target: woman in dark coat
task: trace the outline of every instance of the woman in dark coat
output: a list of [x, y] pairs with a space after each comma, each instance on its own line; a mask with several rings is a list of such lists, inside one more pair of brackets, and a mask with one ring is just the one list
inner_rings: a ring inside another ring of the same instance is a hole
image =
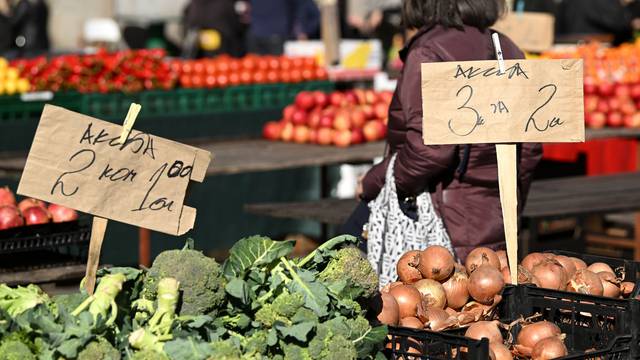
[[[430, 62], [486, 60], [495, 59], [495, 52], [491, 38], [492, 32], [489, 28], [503, 12], [503, 0], [405, 0], [403, 6], [404, 19], [407, 26], [418, 30], [401, 52], [404, 67], [389, 110], [388, 135], [388, 153], [384, 161], [370, 170], [363, 179], [361, 199], [366, 202], [375, 199], [384, 184], [385, 173], [391, 154], [398, 153], [394, 171], [399, 199], [416, 196], [425, 190], [429, 191], [437, 213], [443, 219], [457, 255], [462, 261], [472, 249], [479, 246], [487, 246], [495, 249], [504, 247], [503, 223], [499, 195], [495, 146], [490, 144], [427, 146], [423, 144], [422, 125], [423, 113], [422, 109], [420, 64]], [[542, 153], [540, 144], [524, 144], [519, 147], [519, 200], [520, 210], [525, 202], [533, 172], [539, 161]], [[505, 59], [521, 59], [524, 55], [511, 40], [501, 34], [500, 39]]]

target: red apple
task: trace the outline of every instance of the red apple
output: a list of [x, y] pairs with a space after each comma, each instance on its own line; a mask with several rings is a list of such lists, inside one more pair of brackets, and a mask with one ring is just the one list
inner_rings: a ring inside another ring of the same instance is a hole
[[378, 93], [378, 101], [387, 104], [387, 105], [391, 103], [393, 96], [393, 92], [387, 91], [383, 91]]
[[370, 90], [365, 90], [365, 103], [368, 104], [375, 104], [377, 101], [377, 95], [375, 92], [375, 91], [368, 89]]
[[263, 128], [263, 138], [270, 140], [276, 140], [280, 139], [280, 137], [283, 126], [281, 122], [271, 121], [265, 124]]
[[296, 110], [295, 105], [287, 105], [283, 110], [283, 119], [288, 122], [290, 122], [292, 119], [293, 115]]
[[329, 95], [331, 105], [338, 107], [342, 106], [345, 100], [343, 94], [339, 92], [334, 92]]
[[366, 104], [361, 106], [361, 109], [365, 115], [366, 119], [369, 120], [374, 118], [375, 116], [375, 114], [373, 106], [368, 104]]
[[326, 93], [319, 91], [314, 91], [313, 93], [315, 104], [316, 107], [323, 108], [329, 105], [329, 97]]
[[606, 124], [606, 115], [603, 113], [597, 112], [593, 112], [595, 113], [589, 113], [585, 114], [585, 122], [587, 126], [587, 127], [596, 129], [603, 128]]
[[379, 119], [383, 119], [383, 118], [387, 117], [388, 113], [388, 105], [387, 105], [383, 103], [378, 103], [374, 105], [374, 109], [375, 117]]
[[283, 128], [282, 129], [280, 139], [286, 142], [289, 142], [293, 140], [294, 126], [292, 123], [285, 123]]
[[311, 128], [316, 128], [320, 126], [320, 120], [322, 116], [322, 111], [318, 108], [314, 108], [316, 109], [312, 110], [308, 117], [308, 126]]
[[623, 121], [625, 127], [630, 128], [639, 128], [640, 126], [640, 113], [637, 113], [629, 115], [625, 115]]
[[587, 95], [591, 95], [596, 94], [598, 90], [598, 86], [596, 84], [594, 79], [590, 77], [585, 77], [584, 80], [584, 94]]
[[333, 138], [332, 140], [333, 144], [339, 147], [347, 147], [350, 145], [351, 141], [351, 132], [348, 130], [338, 130], [333, 133]]
[[640, 100], [640, 84], [635, 84], [631, 86], [630, 91], [630, 96], [635, 100]]
[[309, 110], [315, 106], [315, 97], [313, 93], [311, 92], [305, 91], [301, 91], [303, 92], [298, 93], [295, 99], [295, 104], [297, 108], [305, 110]]
[[345, 109], [339, 110], [335, 117], [333, 123], [333, 128], [340, 131], [345, 130], [349, 130], [351, 127], [351, 121], [349, 111]]
[[636, 107], [634, 102], [629, 99], [623, 101], [619, 111], [621, 111], [623, 115], [632, 115], [637, 112], [636, 111]]
[[315, 144], [316, 142], [317, 144], [318, 136], [318, 129], [312, 128], [309, 131], [309, 143]]
[[593, 112], [595, 113], [589, 113], [585, 114], [585, 122], [587, 127], [596, 129], [603, 128], [606, 124], [606, 115], [603, 113], [597, 112]]
[[371, 120], [364, 125], [363, 130], [364, 136], [367, 142], [375, 141], [380, 140], [384, 138], [386, 134], [386, 127], [381, 121], [377, 120]]
[[333, 139], [333, 129], [329, 128], [321, 128], [317, 130], [317, 143], [321, 145], [329, 145], [332, 143]]
[[51, 215], [49, 214], [48, 210], [42, 208], [38, 206], [34, 206], [29, 208], [22, 212], [26, 225], [33, 225], [44, 224], [50, 222]]
[[603, 99], [599, 99], [598, 104], [596, 110], [598, 112], [605, 113], [605, 114], [609, 112], [610, 110], [609, 104], [607, 100]]
[[614, 92], [615, 96], [620, 99], [626, 99], [630, 97], [630, 87], [625, 84], [617, 84], [615, 87]]
[[364, 89], [357, 88], [353, 90], [353, 92], [356, 96], [359, 104], [365, 104], [366, 100], [365, 91]]
[[586, 95], [584, 98], [584, 107], [586, 112], [592, 112], [596, 111], [598, 104], [599, 100], [597, 96], [591, 95]]
[[0, 230], [5, 230], [11, 228], [22, 226], [25, 224], [18, 210], [15, 206], [6, 205], [4, 206], [0, 206]]
[[24, 214], [25, 210], [31, 207], [41, 207], [41, 208], [46, 210], [47, 206], [43, 201], [31, 198], [26, 198], [21, 201], [18, 205], [20, 212]]
[[611, 83], [603, 82], [598, 85], [598, 92], [601, 96], [608, 97], [613, 95], [614, 93], [614, 85]]
[[359, 102], [359, 100], [355, 93], [351, 91], [344, 94], [346, 95], [344, 96], [346, 104], [353, 105], [357, 105]]
[[6, 186], [4, 187], [0, 187], [0, 206], [10, 205], [15, 207], [16, 205], [16, 200], [14, 195], [12, 191]]
[[355, 129], [359, 129], [360, 128], [366, 123], [367, 119], [365, 113], [360, 109], [355, 108], [357, 109], [352, 110], [351, 113], [351, 127]]
[[295, 125], [303, 125], [307, 124], [307, 113], [303, 110], [297, 109], [293, 114], [291, 122]]
[[608, 114], [607, 119], [607, 125], [613, 127], [618, 127], [622, 126], [623, 122], [623, 117], [621, 113], [617, 112], [612, 112]]
[[336, 113], [338, 108], [331, 106], [322, 110], [322, 114], [325, 115], [331, 116], [332, 118], [334, 117]]
[[324, 114], [320, 117], [319, 126], [319, 127], [324, 128], [329, 128], [333, 127], [334, 117], [335, 116]]
[[351, 138], [350, 143], [353, 144], [359, 144], [364, 142], [364, 135], [362, 129], [358, 128], [351, 130]]
[[78, 213], [74, 209], [68, 208], [64, 206], [55, 204], [49, 204], [48, 210], [51, 215], [53, 222], [56, 223], [74, 221], [78, 219]]
[[609, 99], [608, 98], [609, 112], [614, 112], [619, 110], [621, 106], [622, 101], [620, 99], [613, 97]]
[[297, 143], [305, 143], [309, 141], [309, 129], [307, 126], [301, 125], [299, 126], [295, 126], [294, 128], [293, 137], [293, 141]]

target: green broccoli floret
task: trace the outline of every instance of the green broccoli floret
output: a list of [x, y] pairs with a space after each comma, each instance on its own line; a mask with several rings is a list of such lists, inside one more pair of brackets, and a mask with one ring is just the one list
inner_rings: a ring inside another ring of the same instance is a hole
[[105, 339], [99, 336], [96, 340], [90, 342], [78, 355], [77, 360], [120, 360], [121, 358], [120, 352], [115, 348]]
[[264, 355], [267, 353], [268, 345], [268, 335], [267, 331], [263, 330], [254, 332], [251, 336], [244, 338], [242, 343], [243, 351], [244, 355]]
[[169, 360], [169, 358], [164, 354], [151, 349], [147, 349], [145, 350], [137, 351], [131, 356], [130, 360]]
[[284, 360], [315, 360], [311, 357], [307, 348], [304, 348], [295, 344], [281, 342], [280, 345], [284, 353]]
[[17, 340], [4, 340], [0, 345], [0, 360], [36, 360], [36, 356], [32, 352], [29, 347], [29, 346], [22, 342]]
[[242, 354], [240, 350], [232, 341], [228, 340], [218, 340], [220, 341], [215, 341], [210, 344], [211, 346], [212, 352], [208, 359], [211, 360], [241, 360]]
[[298, 293], [291, 293], [285, 290], [272, 301], [274, 302], [265, 304], [255, 313], [255, 320], [269, 328], [273, 326], [277, 321], [287, 325], [291, 325], [291, 319], [296, 313], [305, 303], [303, 295]]
[[316, 334], [309, 344], [308, 351], [312, 359], [323, 360], [353, 360], [357, 359], [357, 351], [354, 343], [343, 334], [348, 331], [344, 326], [338, 327], [331, 323], [323, 323], [318, 325]]
[[379, 283], [379, 278], [369, 262], [362, 254], [358, 248], [352, 247], [347, 247], [337, 251], [336, 254], [330, 261], [326, 267], [319, 275], [319, 279], [324, 282], [333, 283], [346, 280], [347, 284], [345, 290], [350, 297], [355, 298], [360, 296], [369, 297], [373, 296], [378, 291]]
[[74, 310], [88, 297], [86, 294], [79, 292], [68, 294], [61, 294], [53, 296], [52, 299], [59, 309], [62, 308], [68, 313], [70, 313]]
[[170, 250], [160, 253], [155, 259], [144, 280], [143, 296], [148, 299], [155, 299], [158, 283], [162, 278], [172, 277], [179, 281], [182, 294], [182, 300], [178, 315], [210, 315], [214, 317], [224, 300], [225, 296], [225, 281], [219, 264], [213, 259], [205, 256], [199, 251], [190, 249], [187, 245], [183, 250]]

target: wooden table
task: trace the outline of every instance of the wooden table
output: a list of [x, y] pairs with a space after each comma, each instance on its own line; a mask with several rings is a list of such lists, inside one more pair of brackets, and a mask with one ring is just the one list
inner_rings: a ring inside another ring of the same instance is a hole
[[[586, 177], [570, 177], [557, 179], [537, 181], [532, 184], [529, 197], [522, 216], [533, 219], [544, 219], [595, 214], [638, 211], [640, 207], [640, 173]], [[313, 220], [333, 225], [342, 225], [358, 204], [355, 199], [322, 199], [324, 200], [306, 202], [253, 204], [244, 206], [246, 211], [253, 214], [282, 218]], [[617, 244], [623, 247], [632, 248], [636, 259], [640, 260], [640, 238], [635, 241]], [[589, 241], [598, 242], [598, 238], [593, 238]]]

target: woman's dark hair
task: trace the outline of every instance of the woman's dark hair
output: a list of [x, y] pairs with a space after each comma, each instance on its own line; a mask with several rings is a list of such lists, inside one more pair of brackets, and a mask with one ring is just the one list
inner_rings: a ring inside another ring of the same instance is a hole
[[464, 25], [472, 26], [482, 30], [486, 29], [494, 24], [504, 12], [506, 7], [505, 0], [404, 0], [402, 10], [405, 27], [418, 29], [426, 26], [428, 27], [438, 25], [448, 28], [453, 28], [462, 29]]

